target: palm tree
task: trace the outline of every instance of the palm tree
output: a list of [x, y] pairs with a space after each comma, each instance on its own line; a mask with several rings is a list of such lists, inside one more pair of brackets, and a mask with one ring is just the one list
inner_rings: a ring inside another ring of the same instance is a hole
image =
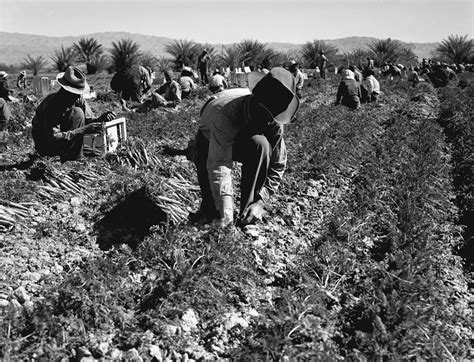
[[157, 60], [156, 68], [155, 68], [158, 72], [162, 73], [167, 70], [171, 69], [173, 67], [173, 63], [172, 59], [168, 58], [164, 56], [160, 56]]
[[78, 60], [86, 63], [87, 69], [88, 74], [94, 74], [98, 70], [94, 66], [98, 57], [100, 57], [104, 50], [103, 46], [94, 38], [81, 38], [78, 42], [73, 44], [73, 47], [78, 56]]
[[338, 51], [337, 47], [332, 44], [326, 42], [322, 40], [313, 40], [313, 42], [307, 42], [302, 46], [301, 50], [301, 54], [306, 66], [309, 68], [314, 68], [318, 65], [320, 58], [320, 54], [322, 50], [330, 62], [333, 58], [334, 60]]
[[230, 67], [232, 71], [233, 70], [239, 66], [241, 57], [241, 51], [238, 45], [234, 44], [229, 46], [224, 47], [223, 54], [219, 56], [219, 64], [224, 67]]
[[448, 60], [453, 63], [459, 63], [468, 62], [470, 58], [474, 56], [473, 52], [474, 52], [472, 39], [468, 40], [468, 35], [461, 36], [459, 35], [451, 35], [446, 39], [442, 40], [441, 44], [437, 47], [437, 53], [446, 60]]
[[181, 69], [185, 65], [191, 65], [197, 63], [197, 59], [199, 55], [199, 45], [193, 41], [179, 39], [167, 44], [165, 47], [166, 52], [171, 55], [175, 70]]
[[60, 72], [64, 72], [67, 68], [68, 66], [73, 65], [75, 64], [76, 60], [76, 54], [73, 48], [74, 47], [67, 47], [61, 46], [61, 48], [57, 49], [55, 49], [54, 54], [54, 55], [50, 57], [53, 62], [54, 62], [56, 69]]
[[365, 49], [364, 49], [359, 48], [355, 49], [350, 52], [344, 53], [343, 57], [344, 59], [347, 63], [346, 65], [347, 67], [352, 64], [355, 65], [361, 69], [364, 68], [364, 64], [366, 60], [369, 55], [369, 51]]
[[146, 53], [142, 54], [139, 61], [141, 65], [151, 67], [149, 68], [155, 69], [157, 66], [158, 62], [158, 58], [149, 52], [144, 52]]
[[414, 52], [411, 47], [403, 47], [400, 49], [399, 56], [399, 62], [400, 62], [406, 66], [415, 66], [418, 62], [418, 57]]
[[33, 75], [37, 75], [40, 70], [44, 68], [45, 68], [48, 63], [45, 58], [41, 55], [35, 58], [32, 57], [28, 54], [27, 58], [24, 58], [24, 60], [22, 64], [22, 67], [32, 71]]
[[130, 39], [121, 39], [120, 41], [112, 43], [112, 49], [110, 50], [112, 61], [112, 66], [113, 70], [118, 71], [126, 71], [133, 66], [138, 64], [141, 56], [140, 48], [138, 44]]
[[252, 69], [256, 69], [257, 65], [260, 64], [267, 68], [271, 67], [273, 59], [276, 55], [275, 51], [271, 48], [267, 48], [267, 43], [262, 43], [256, 40], [246, 39], [236, 44], [240, 51], [240, 61], [244, 66], [248, 66]]
[[108, 68], [109, 67], [110, 59], [108, 55], [106, 54], [101, 54], [103, 55], [96, 56], [91, 62], [91, 67], [93, 67], [94, 68], [96, 72], [100, 72]]
[[375, 65], [378, 66], [386, 62], [393, 63], [397, 62], [400, 57], [401, 45], [398, 41], [387, 38], [388, 39], [377, 40], [372, 43], [368, 45], [371, 54], [374, 58]]

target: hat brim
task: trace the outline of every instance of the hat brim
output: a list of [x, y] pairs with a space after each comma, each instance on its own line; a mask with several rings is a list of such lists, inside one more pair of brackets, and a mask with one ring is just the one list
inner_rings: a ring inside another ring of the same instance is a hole
[[77, 94], [80, 95], [86, 94], [90, 92], [90, 87], [86, 80], [85, 85], [83, 89], [76, 88], [69, 85], [63, 83], [63, 78], [64, 72], [61, 73], [59, 73], [56, 77], [56, 79], [59, 85], [64, 89], [71, 93]]
[[256, 85], [266, 74], [262, 72], [253, 71], [253, 72], [248, 73], [248, 88], [250, 89], [251, 93], [252, 91]]
[[[291, 122], [296, 113], [299, 108], [300, 103], [298, 97], [294, 94], [292, 99], [286, 110], [277, 115], [274, 119], [276, 123], [283, 125], [287, 124]], [[249, 88], [251, 92], [260, 80], [264, 78], [267, 74], [260, 72], [255, 71], [248, 74], [248, 82]]]

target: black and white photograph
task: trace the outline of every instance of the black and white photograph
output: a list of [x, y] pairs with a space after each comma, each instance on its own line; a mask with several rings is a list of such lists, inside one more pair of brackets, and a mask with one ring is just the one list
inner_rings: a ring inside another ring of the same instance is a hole
[[474, 361], [474, 264], [474, 0], [0, 0], [0, 361], [8, 361], [418, 361]]

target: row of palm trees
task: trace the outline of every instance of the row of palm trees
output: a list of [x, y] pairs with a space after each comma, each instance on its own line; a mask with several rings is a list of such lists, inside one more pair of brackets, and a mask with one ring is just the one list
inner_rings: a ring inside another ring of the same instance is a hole
[[[254, 40], [247, 39], [232, 45], [223, 47], [219, 53], [211, 44], [202, 44], [187, 40], [176, 40], [166, 45], [165, 50], [169, 56], [157, 57], [148, 52], [142, 52], [138, 43], [128, 39], [123, 39], [112, 43], [112, 48], [106, 54], [106, 50], [95, 38], [82, 38], [71, 46], [57, 48], [51, 58], [57, 71], [63, 71], [70, 65], [81, 63], [86, 65], [88, 74], [93, 74], [106, 69], [111, 72], [126, 68], [138, 63], [150, 66], [159, 71], [171, 68], [181, 69], [183, 65], [196, 66], [198, 57], [205, 49], [211, 57], [211, 68], [224, 66], [232, 68], [247, 66], [254, 70], [258, 65], [268, 68], [275, 66], [285, 66], [292, 60], [297, 60], [304, 68], [316, 68], [322, 51], [333, 64], [347, 65], [352, 64], [362, 66], [368, 57], [373, 58], [377, 66], [385, 62], [398, 62], [408, 65], [416, 64], [418, 60], [412, 49], [395, 40], [389, 39], [376, 40], [364, 49], [356, 49], [349, 53], [338, 54], [338, 50], [333, 44], [320, 40], [309, 41], [303, 44], [299, 52], [284, 52], [276, 51], [264, 43]], [[466, 36], [452, 35], [440, 43], [437, 49], [437, 55], [440, 60], [457, 63], [466, 62], [472, 62], [474, 55], [473, 42]], [[42, 56], [34, 58], [29, 55], [24, 59], [23, 66], [35, 74], [47, 65], [47, 60]]]

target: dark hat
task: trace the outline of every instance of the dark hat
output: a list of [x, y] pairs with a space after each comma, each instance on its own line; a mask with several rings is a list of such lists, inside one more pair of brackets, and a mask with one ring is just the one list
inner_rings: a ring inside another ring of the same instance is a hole
[[76, 94], [80, 94], [78, 95], [89, 93], [90, 87], [86, 81], [86, 77], [84, 73], [77, 67], [69, 66], [66, 71], [57, 75], [56, 79], [60, 86], [66, 90], [70, 92]]
[[296, 113], [299, 107], [299, 100], [296, 95], [296, 82], [294, 77], [290, 72], [283, 68], [279, 67], [275, 67], [267, 74], [260, 72], [253, 72], [249, 73], [249, 87], [256, 100], [264, 106], [269, 111], [276, 122], [280, 124], [286, 124], [290, 122]]

